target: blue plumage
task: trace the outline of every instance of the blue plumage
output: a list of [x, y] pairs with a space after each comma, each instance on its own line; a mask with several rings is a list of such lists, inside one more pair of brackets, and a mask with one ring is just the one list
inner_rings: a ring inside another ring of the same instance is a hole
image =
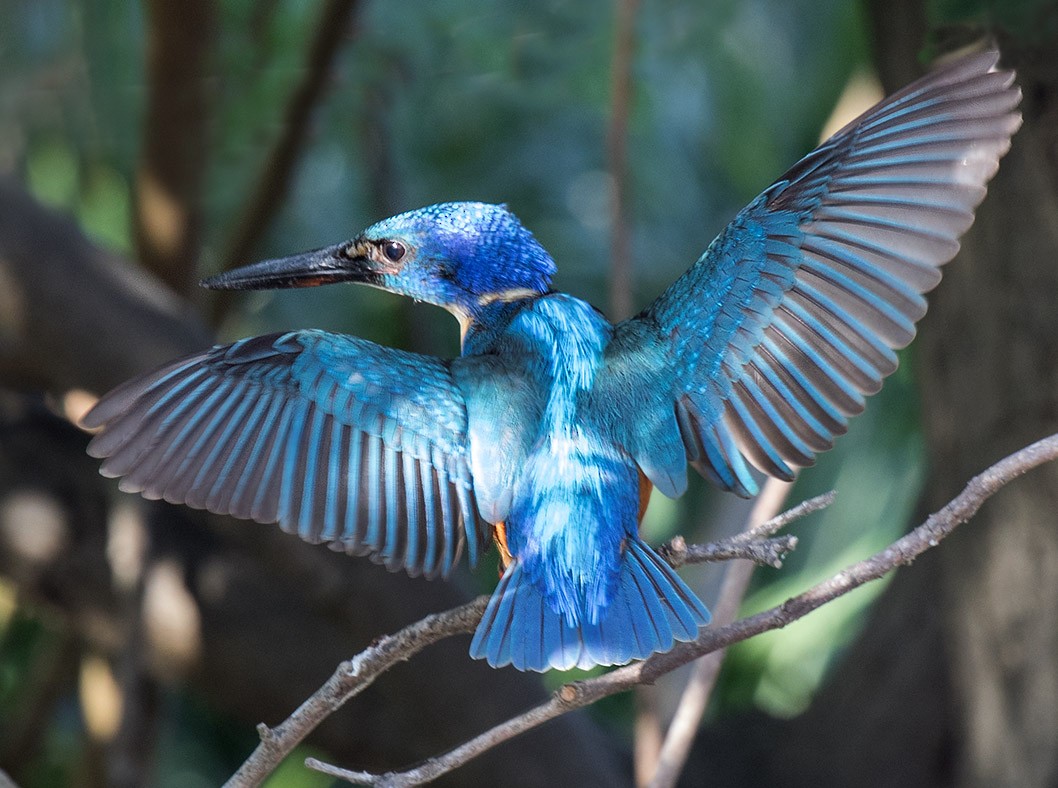
[[283, 260], [265, 261], [206, 281], [218, 288], [293, 287], [348, 281], [380, 287], [445, 307], [458, 318], [464, 335], [461, 358], [443, 360], [382, 347], [356, 338], [307, 330], [247, 339], [187, 357], [110, 392], [84, 420], [102, 429], [89, 447], [126, 491], [279, 525], [303, 538], [429, 577], [449, 574], [466, 546], [472, 564], [490, 539], [498, 543], [504, 571], [471, 645], [472, 656], [525, 670], [626, 663], [694, 638], [710, 616], [701, 601], [638, 535], [638, 520], [651, 484], [670, 497], [684, 493], [687, 463], [719, 487], [749, 496], [758, 489], [751, 466], [784, 479], [828, 447], [897, 365], [895, 350], [910, 342], [926, 306], [923, 294], [936, 285], [1019, 122], [1012, 74], [995, 70], [995, 52], [962, 59], [893, 95], [807, 155], [739, 214], [693, 266], [640, 315], [614, 326], [584, 301], [551, 290], [554, 261], [505, 206], [450, 202], [387, 218], [348, 242]]

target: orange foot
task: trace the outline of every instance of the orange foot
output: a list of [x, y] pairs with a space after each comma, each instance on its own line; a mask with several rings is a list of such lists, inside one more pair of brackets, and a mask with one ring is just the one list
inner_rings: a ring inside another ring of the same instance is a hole
[[501, 522], [494, 524], [494, 539], [499, 551], [500, 559], [500, 574], [501, 576], [513, 559], [507, 544], [507, 540], [505, 522]]
[[641, 522], [648, 506], [653, 486], [640, 469], [639, 474], [639, 502], [638, 521]]

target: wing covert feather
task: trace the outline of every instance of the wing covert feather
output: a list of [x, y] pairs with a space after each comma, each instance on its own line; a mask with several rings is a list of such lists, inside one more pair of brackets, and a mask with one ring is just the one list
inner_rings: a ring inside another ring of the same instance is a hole
[[[996, 51], [964, 57], [890, 96], [820, 145], [746, 207], [709, 247], [702, 257], [642, 314], [617, 326], [616, 342], [664, 350], [666, 361], [643, 387], [666, 389], [688, 460], [703, 475], [721, 487], [749, 496], [758, 488], [745, 460], [771, 475], [790, 479], [796, 466], [810, 465], [817, 453], [828, 448], [897, 365], [895, 350], [908, 345], [927, 306], [923, 294], [940, 282], [940, 267], [958, 252], [958, 238], [972, 223], [974, 210], [1020, 122], [1020, 93], [1009, 71], [996, 71]], [[658, 440], [643, 438], [631, 448], [642, 466], [673, 463], [672, 458], [658, 457]]]
[[403, 567], [411, 574], [448, 575], [467, 540], [473, 562], [488, 532], [477, 514], [469, 456], [465, 402], [446, 361], [392, 349], [352, 337], [308, 330], [252, 338], [191, 355], [127, 383], [105, 396], [84, 419], [85, 426], [103, 428], [88, 447], [93, 456], [104, 458], [103, 474], [122, 477], [122, 490], [266, 523], [274, 523], [310, 542], [326, 542], [336, 549], [369, 556], [393, 570]]

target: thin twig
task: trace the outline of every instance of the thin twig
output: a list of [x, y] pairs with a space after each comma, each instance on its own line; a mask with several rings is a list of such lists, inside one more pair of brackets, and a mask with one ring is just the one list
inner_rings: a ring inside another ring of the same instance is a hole
[[770, 536], [797, 520], [801, 519], [812, 513], [823, 510], [833, 504], [837, 495], [836, 491], [832, 490], [825, 493], [806, 500], [797, 505], [758, 525], [746, 530], [734, 538], [744, 541], [756, 540], [766, 536]]
[[[270, 728], [262, 724], [258, 728], [262, 741], [227, 785], [232, 786], [250, 786], [259, 784], [323, 719], [372, 682], [377, 676], [398, 661], [407, 659], [427, 645], [451, 635], [472, 632], [484, 610], [487, 597], [482, 597], [466, 605], [428, 617], [392, 635], [381, 638], [365, 651], [341, 665], [327, 682], [278, 727]], [[694, 554], [684, 562], [714, 561], [775, 555], [773, 548], [752, 542], [731, 545], [730, 540], [704, 545], [687, 546], [679, 536], [684, 552]], [[803, 504], [795, 509], [805, 513], [816, 508], [809, 509]]]
[[675, 569], [687, 564], [747, 559], [759, 564], [780, 568], [786, 555], [797, 547], [798, 539], [794, 536], [771, 537], [774, 533], [795, 521], [831, 505], [836, 497], [836, 493], [832, 491], [808, 500], [773, 518], [731, 537], [700, 545], [687, 545], [684, 537], [677, 536], [657, 550]]
[[868, 558], [855, 563], [828, 579], [775, 607], [725, 626], [705, 628], [694, 642], [679, 644], [669, 652], [654, 655], [645, 661], [625, 666], [598, 677], [564, 685], [546, 702], [483, 733], [448, 752], [407, 771], [382, 774], [346, 771], [309, 758], [306, 766], [354, 783], [392, 788], [422, 784], [449, 772], [495, 746], [570, 711], [581, 708], [608, 696], [648, 683], [696, 658], [770, 630], [782, 628], [832, 600], [870, 581], [881, 578], [901, 564], [909, 564], [919, 555], [938, 544], [960, 524], [969, 520], [986, 500], [1008, 483], [1029, 470], [1058, 457], [1058, 434], [1037, 442], [1005, 458], [971, 480], [960, 494], [910, 533]]
[[[228, 270], [247, 262], [259, 240], [276, 215], [287, 193], [297, 163], [307, 141], [313, 112], [322, 97], [341, 46], [350, 36], [350, 23], [358, 4], [357, 0], [329, 0], [322, 12], [308, 54], [304, 75], [289, 97], [283, 116], [282, 131], [262, 165], [256, 184], [228, 245], [222, 263], [222, 270]], [[219, 325], [232, 303], [232, 292], [217, 291], [212, 308], [212, 324]]]
[[[720, 649], [696, 661], [666, 734], [656, 762], [656, 767], [648, 784], [650, 788], [672, 788], [682, 771], [720, 671], [727, 649]], [[717, 602], [713, 611], [713, 626], [727, 625], [735, 620], [751, 580], [755, 564], [749, 561], [736, 561], [728, 565]], [[776, 519], [793, 483], [770, 477], [761, 491], [747, 519], [747, 525], [740, 536], [758, 533], [765, 527], [773, 527]]]
[[699, 545], [687, 545], [684, 537], [677, 536], [659, 548], [659, 554], [676, 568], [689, 564], [730, 561], [743, 558], [757, 564], [781, 568], [783, 560], [788, 553], [795, 549], [798, 543], [797, 537], [789, 535], [752, 542], [742, 542], [733, 537]]
[[262, 741], [240, 768], [225, 784], [225, 788], [243, 788], [260, 785], [295, 747], [328, 716], [350, 699], [371, 685], [377, 677], [398, 662], [405, 661], [428, 645], [454, 635], [472, 632], [483, 614], [489, 597], [483, 596], [456, 608], [428, 616], [394, 634], [379, 638], [368, 648], [351, 659], [343, 662], [325, 684], [282, 723], [273, 729], [261, 723], [257, 729]]

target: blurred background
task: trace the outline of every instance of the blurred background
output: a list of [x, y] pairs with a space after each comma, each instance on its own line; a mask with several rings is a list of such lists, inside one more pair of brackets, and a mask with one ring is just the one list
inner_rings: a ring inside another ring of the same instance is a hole
[[[207, 786], [222, 783], [254, 748], [256, 722], [279, 723], [339, 664], [379, 636], [492, 588], [491, 565], [447, 583], [410, 580], [262, 527], [122, 496], [83, 452], [88, 439], [73, 424], [99, 393], [157, 364], [215, 341], [286, 328], [321, 327], [442, 356], [458, 354], [457, 327], [446, 314], [368, 289], [339, 287], [222, 298], [194, 287], [200, 276], [261, 258], [339, 242], [385, 215], [447, 199], [506, 202], [560, 263], [556, 284], [620, 318], [639, 310], [694, 261], [733, 214], [818, 141], [950, 50], [991, 36], [1023, 85], [1025, 122], [900, 368], [842, 440], [796, 483], [791, 503], [834, 487], [838, 503], [794, 528], [801, 545], [782, 570], [758, 570], [743, 612], [772, 606], [893, 540], [994, 460], [1058, 428], [1058, 9], [1053, 0], [617, 0], [610, 2], [295, 0], [8, 0], [0, 8], [0, 766], [22, 786]], [[1038, 470], [993, 500], [970, 526], [886, 583], [873, 583], [789, 627], [732, 648], [682, 780], [687, 785], [1058, 785], [1058, 469]], [[355, 768], [389, 770], [427, 758], [538, 702], [564, 678], [492, 670], [466, 658], [467, 638], [454, 638], [400, 666], [327, 722], [267, 784], [312, 787], [331, 783], [300, 765], [309, 753]], [[667, 721], [685, 679], [678, 674], [637, 697], [618, 697], [502, 746], [444, 781], [444, 785], [633, 785], [635, 734]], [[700, 542], [740, 527], [747, 506], [696, 482], [679, 502], [654, 496], [644, 527], [655, 544], [679, 533]], [[686, 572], [712, 605], [723, 567]]]

